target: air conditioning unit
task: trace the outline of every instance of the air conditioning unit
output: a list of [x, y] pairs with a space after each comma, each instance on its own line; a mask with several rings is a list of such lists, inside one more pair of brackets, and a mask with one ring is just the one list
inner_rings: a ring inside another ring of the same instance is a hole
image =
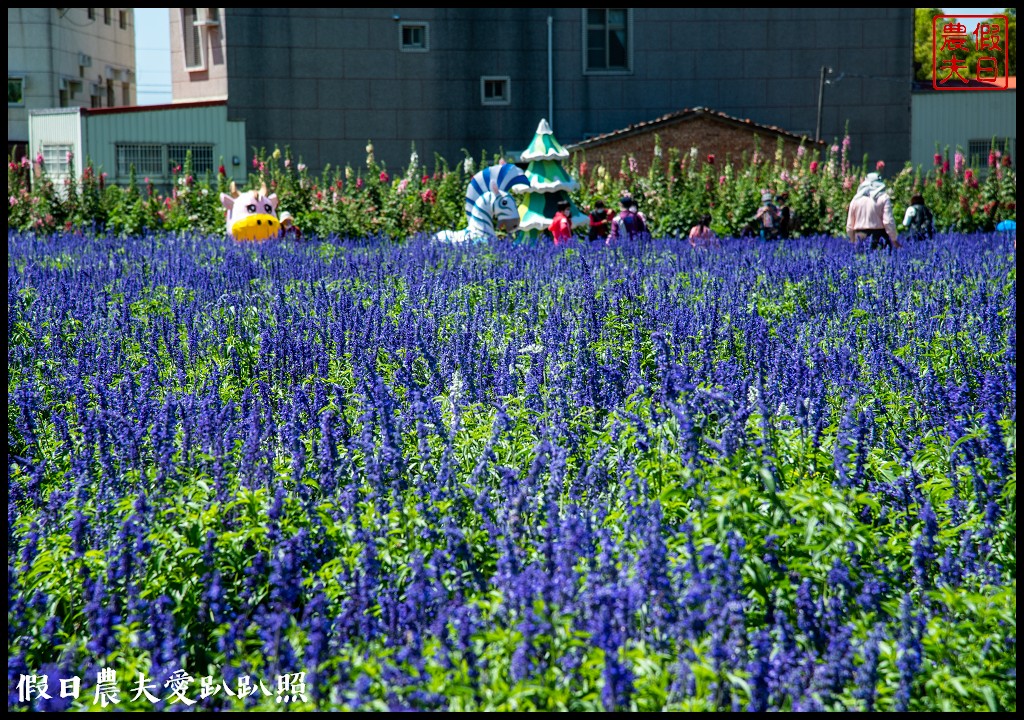
[[83, 53], [79, 53], [79, 59], [78, 64], [82, 67], [91, 67], [92, 63], [92, 58], [90, 55]]
[[219, 8], [197, 8], [197, 14], [196, 25], [212, 27], [213, 26], [219, 26]]

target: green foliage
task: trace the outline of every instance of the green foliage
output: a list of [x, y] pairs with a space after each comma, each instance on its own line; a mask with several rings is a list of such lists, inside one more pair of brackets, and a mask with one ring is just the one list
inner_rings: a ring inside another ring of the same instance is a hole
[[[575, 156], [566, 168], [581, 184], [570, 199], [586, 213], [599, 198], [612, 208], [620, 195], [630, 194], [638, 200], [654, 236], [685, 236], [706, 212], [712, 215], [712, 228], [721, 236], [756, 234], [753, 219], [763, 191], [787, 197], [796, 236], [826, 235], [845, 236], [846, 208], [870, 164], [853, 165], [848, 156], [849, 137], [820, 151], [803, 148], [789, 161], [780, 143], [772, 156], [757, 148], [749, 159], [698, 157], [695, 151], [673, 147], [665, 148], [656, 136], [654, 157], [645, 175], [625, 156], [618, 170], [588, 164], [584, 156]], [[436, 154], [432, 173], [421, 162], [413, 147], [406, 170], [393, 174], [369, 152], [364, 167], [325, 168], [317, 178], [288, 150], [256, 150], [248, 184], [238, 190], [265, 188], [279, 196], [278, 211], [289, 211], [306, 237], [378, 237], [387, 241], [402, 241], [415, 235], [465, 227], [464, 198], [468, 180], [480, 166], [469, 154], [453, 167]], [[150, 230], [193, 231], [214, 234], [224, 233], [224, 217], [219, 195], [229, 190], [224, 174], [200, 179], [192, 173], [190, 154], [175, 175], [171, 194], [163, 197], [150, 186], [138, 188], [133, 175], [127, 187], [108, 186], [87, 162], [79, 180], [57, 187], [38, 164], [8, 161], [9, 227], [45, 231], [62, 228], [86, 231], [105, 229], [124, 235]], [[922, 192], [940, 231], [991, 231], [1000, 220], [1016, 218], [1016, 174], [1007, 148], [995, 148], [1001, 154], [986, 172], [970, 164], [990, 159], [969, 157], [964, 165], [942, 166], [953, 160], [947, 147], [935, 166], [922, 170], [909, 166], [887, 175], [897, 220], [901, 219], [913, 193]], [[498, 162], [484, 154], [478, 163]]]

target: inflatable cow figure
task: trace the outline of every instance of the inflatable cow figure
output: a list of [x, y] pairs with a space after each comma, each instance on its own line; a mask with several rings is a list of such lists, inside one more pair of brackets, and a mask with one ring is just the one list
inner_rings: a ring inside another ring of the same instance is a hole
[[226, 210], [226, 228], [228, 236], [238, 241], [260, 241], [280, 237], [281, 225], [276, 215], [278, 200], [276, 193], [268, 195], [265, 185], [258, 190], [238, 193], [232, 182], [232, 194], [221, 193], [221, 202]]

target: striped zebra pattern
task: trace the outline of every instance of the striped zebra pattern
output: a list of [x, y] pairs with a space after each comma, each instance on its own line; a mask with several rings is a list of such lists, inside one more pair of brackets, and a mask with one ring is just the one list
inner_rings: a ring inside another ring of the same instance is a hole
[[495, 165], [484, 169], [475, 174], [468, 185], [465, 201], [465, 211], [468, 218], [472, 218], [474, 205], [481, 195], [492, 190], [492, 182], [496, 182], [498, 191], [503, 193], [509, 191], [512, 186], [520, 184], [529, 185], [529, 180], [516, 165], [509, 163], [501, 165]]
[[[467, 189], [465, 204], [469, 227], [461, 231], [441, 231], [434, 236], [437, 241], [452, 243], [461, 243], [470, 240], [487, 240], [495, 236], [495, 220], [518, 223], [519, 215], [517, 205], [507, 189], [519, 184], [529, 185], [529, 179], [513, 164], [494, 165], [477, 173], [471, 180]], [[498, 189], [496, 194], [492, 185]]]

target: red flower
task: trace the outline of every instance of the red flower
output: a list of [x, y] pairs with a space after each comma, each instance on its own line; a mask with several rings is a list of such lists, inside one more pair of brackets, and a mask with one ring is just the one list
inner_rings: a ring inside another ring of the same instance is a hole
[[420, 193], [421, 200], [426, 203], [433, 204], [436, 202], [436, 196], [435, 192], [431, 189], [427, 189]]
[[1003, 166], [1008, 167], [1012, 166], [1011, 165], [1011, 159], [1009, 155], [1004, 155], [1006, 156], [1003, 156], [1001, 161]]
[[219, 164], [218, 171], [219, 175], [224, 176], [226, 175], [226, 171], [225, 166], [221, 164], [220, 166]]
[[880, 172], [884, 170], [885, 165], [884, 161], [880, 160], [876, 163], [876, 170]]
[[944, 174], [948, 174], [949, 170], [949, 161], [947, 160], [943, 162], [941, 169], [941, 173]]
[[809, 166], [810, 171], [812, 174], [816, 174], [817, 170], [818, 170], [819, 164], [817, 160], [812, 160]]
[[430, 176], [425, 174], [421, 176], [421, 183], [425, 184], [429, 182], [430, 178]]
[[936, 153], [934, 156], [934, 164], [937, 166], [941, 164], [942, 162], [942, 157], [940, 154]]
[[715, 162], [715, 155], [713, 154], [708, 154], [707, 157], [707, 163], [712, 164], [716, 163]]
[[385, 171], [381, 171], [379, 177], [381, 184], [387, 184], [390, 179], [388, 173]]
[[363, 178], [359, 177], [356, 182], [356, 187], [357, 189], [361, 189], [363, 187], [364, 183]]

